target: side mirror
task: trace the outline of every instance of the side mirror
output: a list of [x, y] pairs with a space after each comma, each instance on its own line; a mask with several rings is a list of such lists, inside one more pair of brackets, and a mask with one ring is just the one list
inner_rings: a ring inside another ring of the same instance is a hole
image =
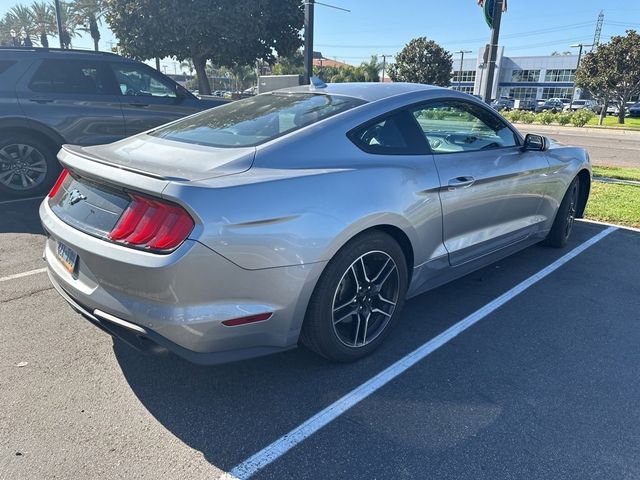
[[549, 146], [547, 138], [543, 136], [535, 134], [527, 134], [525, 138], [524, 143], [522, 149], [524, 151], [546, 151]]

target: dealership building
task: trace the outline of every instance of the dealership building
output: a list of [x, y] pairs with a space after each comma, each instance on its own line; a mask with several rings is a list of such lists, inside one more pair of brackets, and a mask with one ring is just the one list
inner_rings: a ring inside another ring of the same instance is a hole
[[[515, 99], [530, 100], [557, 98], [570, 98], [574, 93], [574, 82], [578, 59], [578, 55], [540, 56], [510, 57], [504, 56], [504, 47], [499, 47], [497, 56], [496, 71], [492, 87], [492, 98], [507, 97]], [[460, 58], [454, 58], [452, 75], [451, 88], [475, 95], [481, 95], [485, 88], [487, 78], [486, 65], [482, 59], [482, 48], [477, 58], [465, 58], [460, 69]], [[575, 92], [574, 99], [588, 97], [587, 92], [583, 92], [578, 87]]]

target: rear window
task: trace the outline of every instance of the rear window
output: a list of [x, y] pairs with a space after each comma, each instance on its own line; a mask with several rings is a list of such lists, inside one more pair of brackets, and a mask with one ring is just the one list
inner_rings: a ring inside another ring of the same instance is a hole
[[157, 129], [149, 135], [177, 141], [219, 147], [240, 147], [255, 146], [365, 103], [357, 98], [319, 94], [291, 94], [273, 93], [253, 97], [224, 105], [178, 121], [172, 124]]

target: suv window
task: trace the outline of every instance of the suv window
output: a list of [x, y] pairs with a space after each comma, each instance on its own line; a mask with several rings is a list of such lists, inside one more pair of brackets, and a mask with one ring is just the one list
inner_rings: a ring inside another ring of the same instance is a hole
[[348, 136], [357, 146], [368, 153], [381, 154], [410, 155], [427, 153], [428, 149], [424, 139], [416, 127], [415, 122], [408, 111], [402, 110], [376, 120], [372, 123], [368, 123], [349, 132]]
[[434, 154], [475, 151], [518, 146], [518, 140], [514, 133], [505, 122], [482, 107], [468, 102], [453, 100], [436, 102], [413, 109], [412, 113], [420, 126]]
[[129, 64], [112, 64], [113, 69], [122, 95], [133, 96], [143, 96], [166, 97], [176, 98], [176, 94], [175, 85], [150, 68], [141, 65]]
[[35, 92], [51, 93], [88, 94], [105, 94], [112, 95], [116, 93], [109, 79], [109, 74], [105, 64], [99, 62], [78, 60], [44, 60], [33, 76], [29, 85], [29, 89]]
[[4, 73], [10, 67], [16, 63], [16, 61], [4, 60], [0, 60], [0, 74]]

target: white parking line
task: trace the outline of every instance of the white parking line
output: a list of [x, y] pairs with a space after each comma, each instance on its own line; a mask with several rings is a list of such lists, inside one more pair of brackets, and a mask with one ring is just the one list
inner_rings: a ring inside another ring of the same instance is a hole
[[223, 474], [220, 478], [226, 480], [246, 480], [257, 472], [271, 463], [358, 403], [379, 389], [440, 347], [493, 312], [500, 307], [565, 264], [588, 248], [615, 231], [617, 227], [609, 227], [572, 250], [557, 260], [452, 326], [344, 396], [300, 425], [235, 467], [228, 473]]
[[0, 282], [8, 281], [11, 280], [28, 276], [46, 272], [48, 270], [45, 268], [39, 268], [41, 269], [36, 269], [24, 272], [11, 275], [2, 277], [0, 277]]
[[0, 201], [0, 205], [5, 204], [9, 204], [22, 202], [34, 200], [40, 200], [45, 198], [45, 196], [35, 196], [37, 197], [32, 197], [17, 199], [10, 200]]

